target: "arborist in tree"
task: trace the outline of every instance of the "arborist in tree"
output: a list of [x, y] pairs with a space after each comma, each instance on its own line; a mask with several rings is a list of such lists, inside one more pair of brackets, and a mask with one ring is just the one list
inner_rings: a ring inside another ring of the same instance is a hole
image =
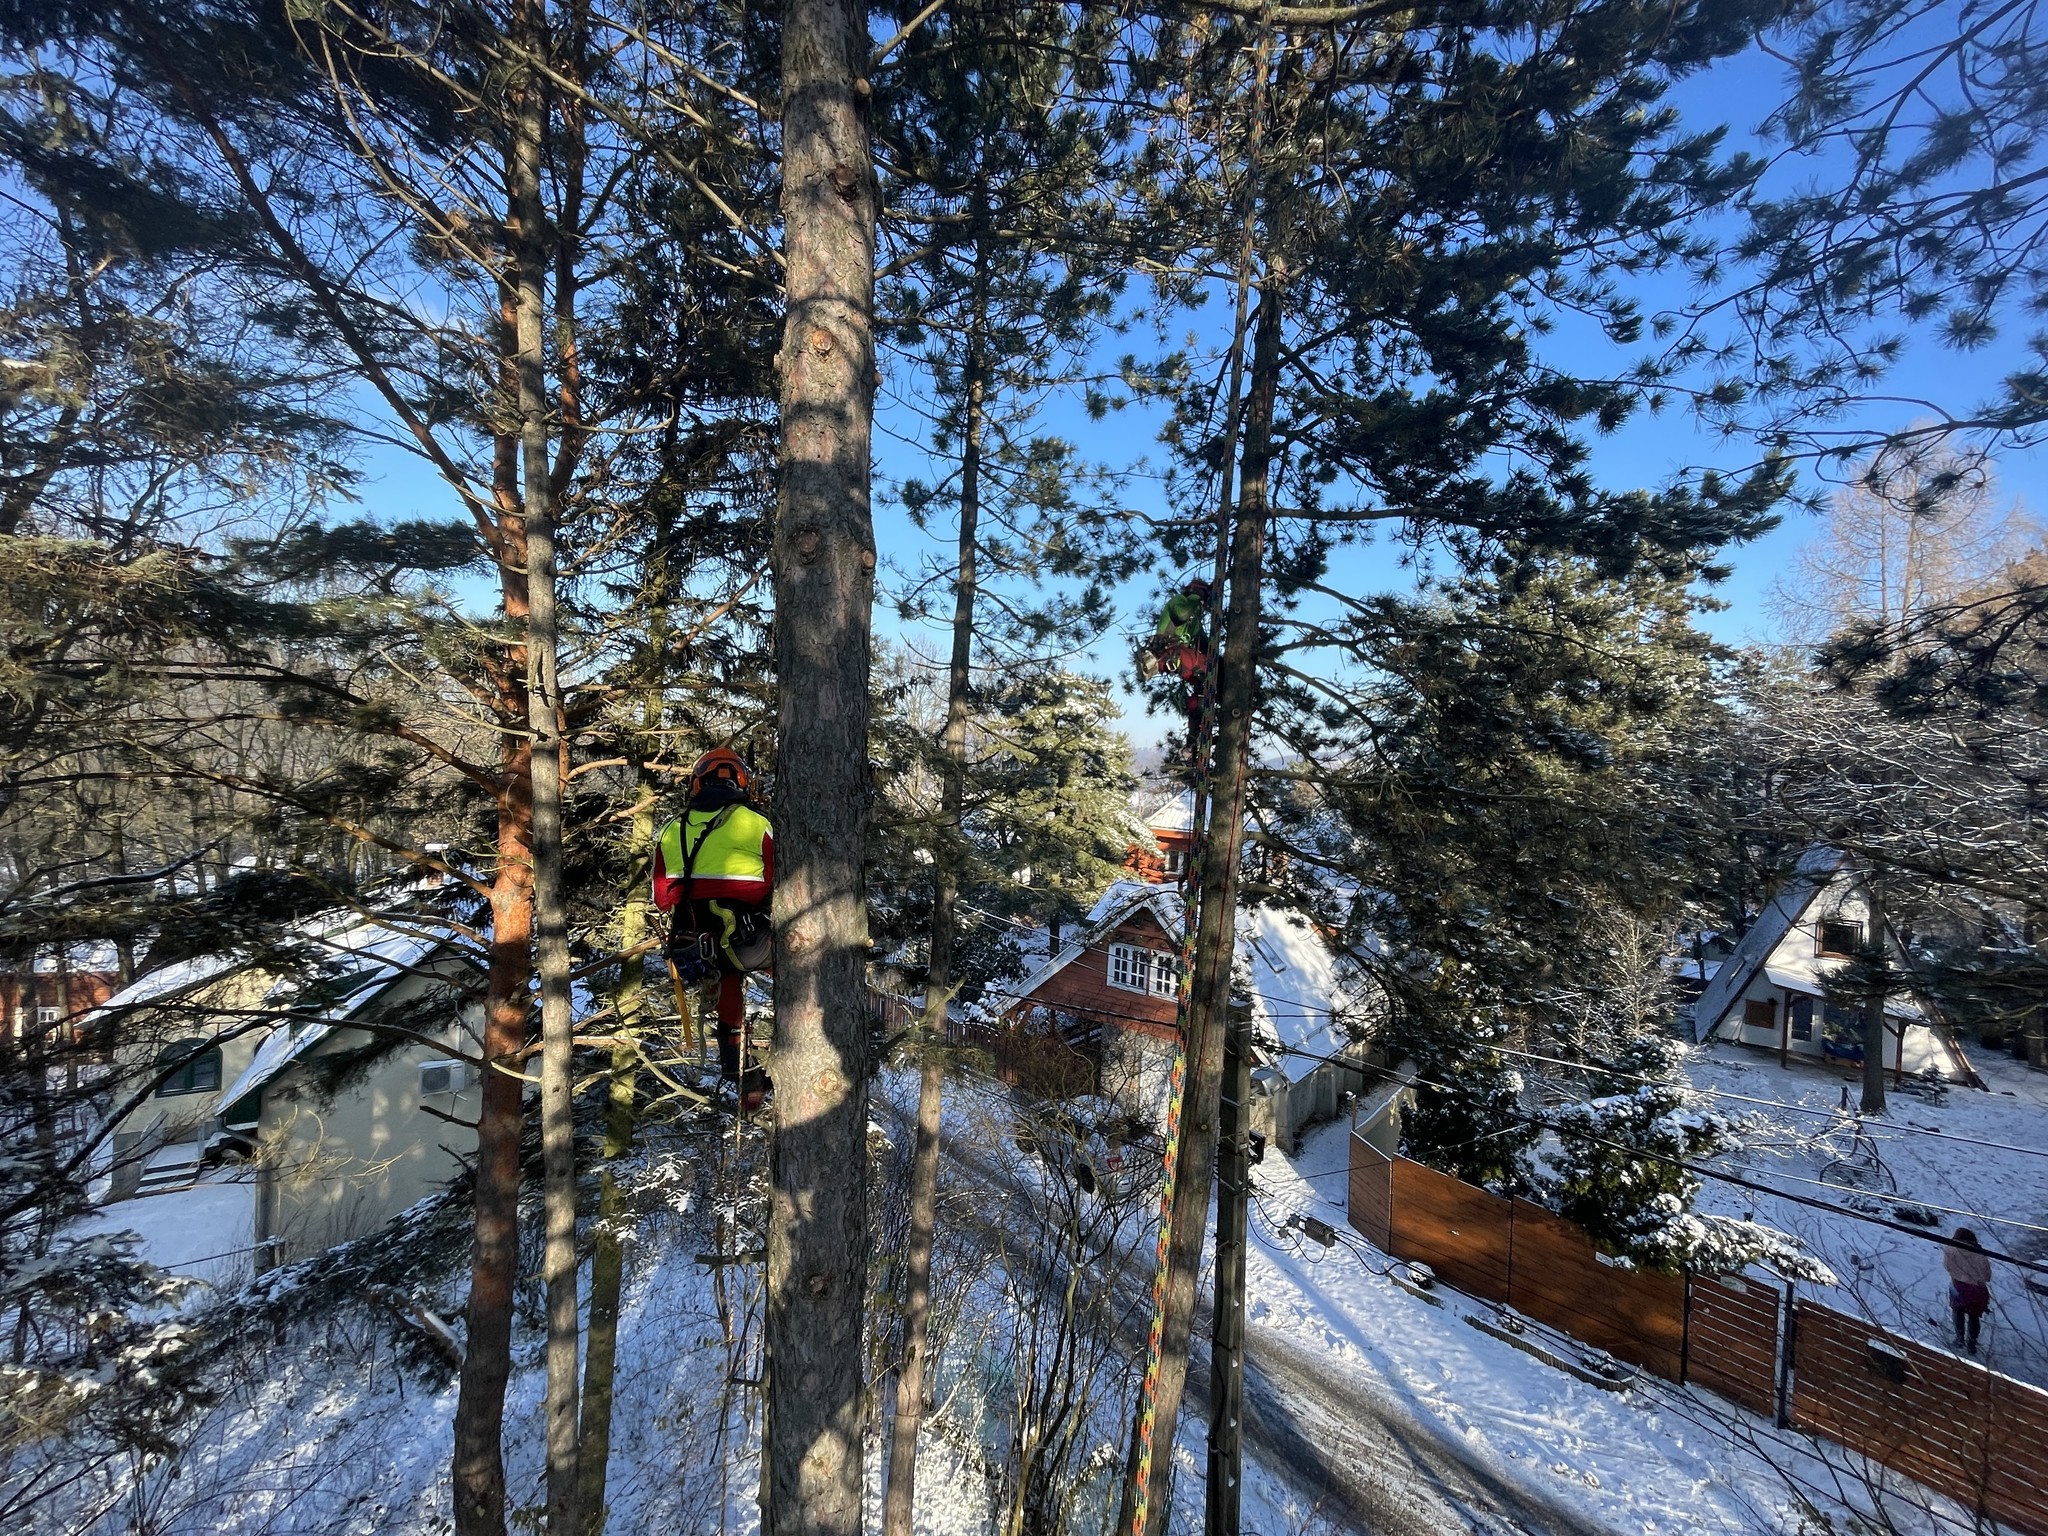
[[744, 976], [766, 966], [773, 952], [769, 908], [774, 878], [774, 849], [771, 823], [749, 803], [754, 779], [740, 754], [723, 746], [701, 755], [691, 770], [688, 810], [664, 828], [657, 844], [653, 878], [653, 901], [671, 918], [668, 957], [684, 985], [706, 984], [715, 977], [721, 1077], [738, 1083], [743, 1111], [757, 1110], [769, 1085], [765, 1072], [745, 1065]]
[[1212, 657], [1207, 628], [1212, 588], [1208, 579], [1197, 577], [1169, 598], [1159, 614], [1155, 630], [1138, 662], [1142, 680], [1164, 673], [1177, 677], [1182, 686], [1190, 762], [1199, 762], [1199, 740], [1211, 690]]

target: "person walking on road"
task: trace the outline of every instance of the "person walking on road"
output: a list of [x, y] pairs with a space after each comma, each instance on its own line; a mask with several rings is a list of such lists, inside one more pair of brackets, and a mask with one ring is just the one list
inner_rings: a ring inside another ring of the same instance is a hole
[[1982, 1320], [1990, 1302], [1991, 1263], [1972, 1229], [1960, 1227], [1954, 1234], [1954, 1245], [1944, 1247], [1943, 1265], [1950, 1282], [1949, 1299], [1954, 1326], [1956, 1346], [1974, 1357], [1978, 1351]]

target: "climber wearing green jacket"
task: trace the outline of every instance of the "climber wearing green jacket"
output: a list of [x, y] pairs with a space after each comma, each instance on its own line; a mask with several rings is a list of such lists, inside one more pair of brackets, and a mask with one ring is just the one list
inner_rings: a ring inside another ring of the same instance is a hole
[[1159, 614], [1154, 632], [1140, 658], [1140, 674], [1144, 680], [1163, 673], [1179, 679], [1188, 725], [1188, 748], [1191, 760], [1198, 758], [1201, 731], [1211, 690], [1212, 656], [1207, 630], [1212, 587], [1207, 579], [1197, 577], [1169, 598]]
[[682, 981], [694, 984], [716, 978], [721, 1076], [739, 1083], [744, 1109], [758, 1108], [768, 1084], [764, 1073], [744, 1067], [744, 976], [767, 965], [773, 952], [768, 909], [774, 882], [774, 845], [771, 824], [749, 802], [754, 776], [738, 753], [722, 747], [701, 756], [690, 773], [691, 798], [685, 815], [668, 823], [657, 842], [652, 892], [657, 907], [671, 915], [670, 959]]

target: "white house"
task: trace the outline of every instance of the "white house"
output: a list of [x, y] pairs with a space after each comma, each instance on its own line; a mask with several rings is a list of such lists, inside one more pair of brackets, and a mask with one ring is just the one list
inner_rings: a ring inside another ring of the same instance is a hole
[[[252, 1237], [269, 1262], [288, 1262], [371, 1231], [453, 1177], [474, 1150], [479, 1076], [475, 1063], [481, 1021], [474, 1001], [475, 959], [450, 927], [426, 910], [332, 914], [306, 924], [299, 935], [311, 962], [285, 978], [230, 962], [186, 990], [174, 1024], [129, 1033], [122, 1077], [145, 1082], [174, 1060], [180, 1064], [115, 1127], [113, 1197], [162, 1192], [229, 1177], [250, 1187]], [[109, 1007], [127, 1006], [131, 1020], [150, 1018], [147, 1000], [116, 997]]]
[[[1862, 1010], [1827, 1000], [1825, 982], [1870, 942], [1870, 902], [1846, 855], [1830, 848], [1813, 848], [1802, 857], [1793, 874], [1727, 956], [1711, 972], [1691, 1013], [1695, 1040], [1725, 1039], [1773, 1050], [1784, 1063], [1795, 1057], [1861, 1063], [1863, 1056]], [[1925, 1004], [1907, 995], [1894, 995], [1885, 1000], [1884, 1065], [1893, 1071], [1918, 1072], [1930, 1067], [1958, 1079], [1968, 1076], [1967, 1066], [1946, 1032], [1933, 1027]], [[1883, 935], [1891, 953], [1900, 950], [1896, 933]]]

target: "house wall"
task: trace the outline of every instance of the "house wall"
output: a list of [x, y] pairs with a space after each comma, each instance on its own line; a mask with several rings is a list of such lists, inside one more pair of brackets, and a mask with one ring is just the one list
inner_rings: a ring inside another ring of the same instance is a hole
[[1251, 1127], [1272, 1139], [1292, 1155], [1299, 1151], [1301, 1138], [1307, 1128], [1336, 1117], [1344, 1092], [1361, 1093], [1367, 1080], [1367, 1066], [1362, 1060], [1357, 1063], [1322, 1062], [1295, 1081], [1275, 1071], [1254, 1074], [1251, 1119]]
[[[135, 1194], [147, 1156], [170, 1143], [196, 1139], [216, 1111], [219, 1093], [247, 1067], [269, 1032], [258, 1028], [221, 1041], [221, 1079], [215, 1090], [148, 1098], [119, 1122], [111, 1142], [112, 1164], [108, 1199], [119, 1200]], [[201, 1018], [213, 1010], [235, 1014], [260, 1006], [273, 981], [268, 973], [244, 971], [227, 974], [195, 992], [174, 1007], [162, 1010], [140, 1009], [117, 1024], [123, 1035], [116, 1047], [116, 1095], [132, 1092], [147, 1080], [165, 1046], [182, 1039], [202, 1037], [209, 1033]]]
[[1176, 1000], [1114, 987], [1109, 984], [1109, 947], [1114, 944], [1130, 944], [1173, 956], [1179, 949], [1148, 909], [1139, 911], [1080, 954], [1076, 959], [1051, 976], [1009, 1011], [1017, 1013], [1031, 1007], [1048, 1008], [1106, 1029], [1133, 1030], [1170, 1042], [1175, 1038]]
[[[1820, 892], [1774, 948], [1742, 994], [1733, 1000], [1716, 1031], [1716, 1037], [1778, 1051], [1782, 1041], [1787, 1054], [1824, 1060], [1822, 1042], [1826, 1034], [1822, 997], [1823, 979], [1849, 963], [1844, 959], [1819, 955], [1821, 923], [1843, 921], [1860, 925], [1867, 936], [1870, 913], [1868, 903], [1853, 876], [1841, 873]], [[1884, 1046], [1885, 1067], [1896, 1068], [1904, 1027], [1924, 1029], [1916, 1014], [1910, 1015], [1889, 1007]], [[1811, 998], [1814, 1014], [1812, 1038], [1786, 1040], [1786, 1008], [1801, 995]], [[1767, 1027], [1745, 1022], [1751, 1001], [1770, 1005], [1772, 1023]], [[1792, 991], [1770, 978], [1772, 970], [1808, 981], [1809, 986]], [[1907, 1046], [1909, 1062], [1915, 1053]]]
[[60, 1019], [78, 1016], [105, 1002], [120, 986], [119, 976], [110, 972], [46, 969], [0, 970], [0, 1019], [14, 1039], [22, 1039], [36, 1023], [40, 1009], [55, 1009]]
[[1061, 1033], [1096, 1059], [1097, 1091], [1156, 1123], [1162, 1122], [1177, 1028], [1177, 999], [1132, 991], [1109, 984], [1111, 945], [1127, 944], [1170, 956], [1178, 955], [1178, 944], [1149, 909], [1140, 908], [1084, 949], [1082, 953], [1013, 1004], [1006, 1014], [1013, 1021], [1037, 1009], [1055, 1014]]
[[[447, 1183], [475, 1149], [475, 1130], [424, 1113], [422, 1102], [463, 1121], [476, 1119], [481, 1092], [474, 1082], [458, 1094], [421, 1095], [420, 1065], [452, 1057], [452, 1051], [406, 1041], [352, 1072], [331, 1098], [320, 1091], [315, 1063], [358, 1051], [376, 1039], [368, 1030], [337, 1029], [263, 1089], [257, 1136], [262, 1185], [258, 1208], [259, 1236], [275, 1240], [270, 1262], [288, 1263], [369, 1232]], [[390, 993], [394, 1002], [425, 983], [408, 980]]]

